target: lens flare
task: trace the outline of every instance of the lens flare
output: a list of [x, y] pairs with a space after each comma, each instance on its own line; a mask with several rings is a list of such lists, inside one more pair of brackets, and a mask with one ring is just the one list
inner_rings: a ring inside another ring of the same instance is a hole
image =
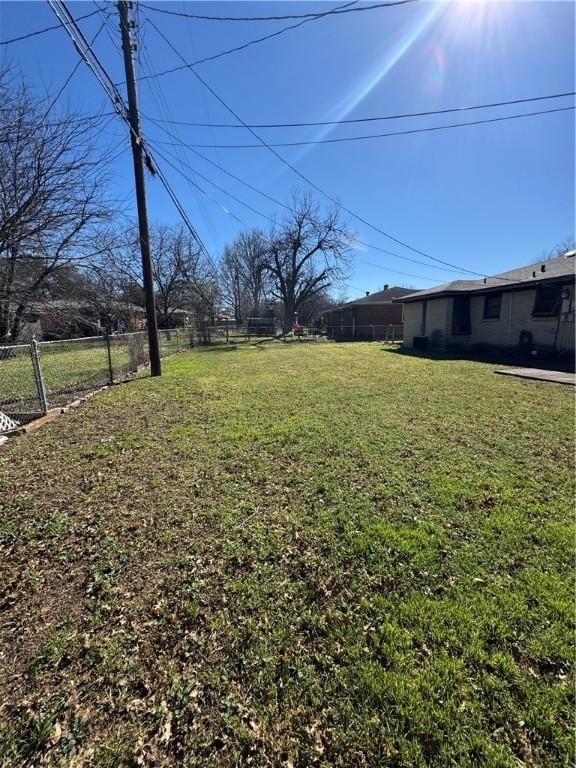
[[[446, 3], [433, 3], [411, 30], [397, 40], [393, 46], [388, 49], [380, 59], [351, 91], [335, 106], [330, 115], [329, 119], [334, 121], [345, 119], [384, 79], [446, 7]], [[321, 128], [311, 139], [316, 140], [325, 138], [334, 130], [335, 126], [327, 126]], [[299, 151], [291, 160], [298, 161], [307, 155], [313, 147], [309, 146]]]

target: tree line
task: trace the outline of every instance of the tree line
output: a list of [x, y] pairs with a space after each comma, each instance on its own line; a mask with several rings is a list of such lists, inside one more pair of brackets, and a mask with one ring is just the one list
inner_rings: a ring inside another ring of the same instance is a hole
[[[108, 170], [110, 149], [102, 146], [99, 121], [84, 120], [71, 111], [57, 111], [49, 96], [37, 96], [12, 69], [0, 69], [0, 342], [17, 342], [22, 336], [28, 319], [50, 309], [72, 317], [79, 305], [92, 307], [95, 315], [109, 319], [130, 316], [130, 309], [144, 306], [138, 229], [111, 194], [112, 184]], [[296, 318], [305, 323], [332, 301], [332, 294], [346, 273], [353, 237], [337, 206], [325, 211], [309, 195], [295, 192], [287, 203], [284, 213], [273, 218], [274, 223], [266, 230], [256, 228], [240, 233], [217, 260], [210, 259], [184, 227], [159, 223], [152, 227], [150, 234], [157, 313], [160, 327], [171, 327], [185, 311], [199, 323], [208, 323], [221, 314], [243, 323], [250, 317], [274, 313], [288, 331]]]

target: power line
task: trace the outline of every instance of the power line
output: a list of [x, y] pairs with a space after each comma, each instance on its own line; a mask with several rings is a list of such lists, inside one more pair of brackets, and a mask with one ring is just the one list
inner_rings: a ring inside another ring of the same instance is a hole
[[[438, 269], [442, 271], [451, 271], [461, 275], [461, 270], [445, 268], [406, 257], [383, 249], [361, 240], [354, 238], [354, 242], [360, 244], [377, 251], [430, 268]], [[251, 206], [239, 198], [233, 195], [208, 178], [202, 175], [196, 169], [195, 174], [207, 182], [232, 198], [243, 206], [274, 224], [274, 219]], [[361, 259], [365, 263], [377, 268], [415, 278], [438, 282], [438, 278], [433, 278], [406, 273], [383, 265], [374, 265]], [[228, 214], [245, 226], [249, 226], [245, 222], [224, 206], [217, 200], [211, 196], [200, 186], [196, 185], [198, 189], [208, 196], [212, 201]], [[165, 160], [170, 166], [191, 183], [196, 184], [184, 174], [182, 170], [175, 165], [162, 153], [156, 148], [157, 154]], [[253, 189], [289, 211], [293, 211], [289, 206], [264, 194], [253, 188]]]
[[[92, 0], [95, 4], [101, 11], [105, 15], [106, 33], [113, 47], [116, 51], [121, 61], [123, 60], [123, 54], [120, 46], [118, 42], [115, 38], [110, 30], [111, 20], [107, 14], [107, 10], [105, 6], [102, 8], [97, 0]], [[113, 25], [112, 27], [113, 31], [114, 29]]]
[[[52, 110], [62, 95], [76, 73], [82, 63], [82, 59], [79, 58], [74, 67], [55, 96], [44, 114], [43, 119], [44, 121]], [[106, 21], [104, 21], [92, 39], [89, 45], [93, 45], [105, 27], [106, 25]]]
[[[151, 75], [138, 77], [138, 81], [152, 77], [158, 77], [180, 71], [187, 68], [187, 66], [194, 66], [216, 60], [220, 58], [246, 49], [252, 46], [266, 41], [279, 36], [289, 31], [300, 27], [307, 23], [321, 19], [334, 13], [332, 11], [314, 15], [310, 18], [306, 18], [302, 21], [282, 28], [276, 31], [234, 47], [195, 61], [182, 66], [173, 67]], [[337, 9], [343, 10], [355, 4], [360, 0], [351, 0], [353, 1], [337, 7]]]
[[[205, 88], [226, 108], [228, 112], [252, 134], [262, 145], [267, 146], [270, 152], [284, 165], [290, 169], [300, 178], [337, 206], [362, 223], [391, 240], [426, 258], [453, 268], [460, 269], [457, 265], [434, 257], [393, 236], [370, 222], [341, 203], [298, 170], [273, 148], [268, 145], [253, 129], [248, 127], [240, 117], [192, 67], [187, 67]], [[150, 19], [150, 24], [165, 41], [174, 53], [184, 62], [181, 54]], [[461, 271], [480, 277], [486, 277], [486, 274], [462, 268]]]
[[[177, 166], [170, 161], [166, 156], [157, 149], [156, 151], [158, 155], [164, 159], [166, 163], [179, 173], [187, 182], [195, 187], [222, 210], [242, 225], [248, 227], [249, 225], [226, 207], [215, 198], [210, 195], [207, 191], [188, 176]], [[224, 192], [243, 205], [268, 219], [268, 217], [247, 205], [237, 198], [226, 192]], [[202, 178], [217, 187], [223, 191], [222, 189], [205, 177], [198, 174]]]
[[290, 25], [274, 32], [246, 42], [237, 46], [227, 49], [195, 61], [193, 64], [196, 65], [207, 63], [232, 54], [245, 50], [250, 47], [280, 36], [287, 32], [298, 28], [309, 22], [315, 21], [329, 15], [329, 12], [325, 14], [305, 19], [295, 24]]
[[[218, 169], [236, 181], [265, 198], [288, 211], [293, 213], [293, 209], [290, 206], [278, 199], [268, 194], [241, 178], [232, 173], [224, 167], [194, 149], [188, 149], [209, 164]], [[387, 250], [355, 237], [354, 242], [387, 255], [416, 264], [446, 272], [453, 272], [459, 274], [463, 274], [462, 269], [435, 265]], [[196, 170], [196, 174], [234, 199], [242, 205], [252, 210], [260, 216], [273, 222], [273, 220], [265, 214], [253, 208], [221, 187], [217, 185], [208, 178], [203, 176]], [[178, 138], [165, 129], [165, 133], [176, 141], [180, 141]], [[155, 151], [160, 154], [158, 149]], [[180, 173], [180, 169], [176, 169]]]
[[[66, 123], [82, 123], [88, 121], [95, 121], [100, 120], [106, 117], [112, 116], [118, 114], [114, 111], [105, 112], [104, 111], [93, 115], [88, 115], [82, 116], [75, 118], [66, 118]], [[44, 123], [44, 127], [53, 127], [61, 123]]]
[[47, 0], [50, 6], [74, 45], [78, 53], [98, 80], [110, 99], [117, 114], [129, 125], [126, 109], [123, 99], [117, 87], [112, 80], [89, 44], [73, 16], [64, 3], [59, 0]]
[[[155, 79], [150, 79], [147, 82], [151, 95], [159, 110], [165, 117], [172, 118], [168, 104], [162, 89]], [[194, 187], [190, 187], [205, 225], [215, 240], [216, 236], [215, 228], [209, 213], [203, 200]], [[138, 49], [146, 65], [150, 66], [150, 60], [146, 49], [141, 42]], [[188, 160], [184, 151], [180, 150], [179, 162], [186, 166]], [[192, 170], [188, 164], [189, 169], [192, 174]]]
[[125, 104], [117, 87], [113, 82], [76, 23], [76, 21], [64, 3], [57, 0], [48, 0], [49, 4], [73, 43], [79, 54], [98, 80], [110, 99], [116, 112], [128, 126], [131, 133], [138, 142], [142, 143], [149, 167], [158, 177], [181, 216], [186, 226], [207, 258], [212, 260], [202, 240], [192, 224], [165, 176], [145, 146], [142, 135], [136, 135], [128, 117]]
[[463, 270], [456, 268], [437, 266], [435, 264], [431, 264], [389, 251], [373, 244], [365, 241], [358, 238], [354, 238], [354, 242], [370, 249], [389, 255], [394, 256], [400, 259], [404, 260], [430, 268], [436, 269], [447, 272], [452, 272], [458, 274], [463, 274]]
[[[199, 185], [191, 179], [179, 168], [170, 161], [163, 153], [156, 149], [156, 153], [161, 157], [175, 170], [190, 183], [194, 185], [216, 205], [228, 215], [245, 227], [250, 227], [247, 223], [237, 215], [231, 211]], [[203, 175], [195, 171], [196, 174], [212, 185], [232, 198], [245, 207], [272, 223], [275, 223], [272, 218], [251, 206], [233, 195]], [[382, 265], [375, 265], [360, 258], [361, 262], [385, 271], [417, 279], [438, 283], [440, 279], [405, 272]], [[440, 269], [442, 268], [420, 262], [416, 262], [428, 267]], [[264, 235], [263, 236], [266, 241], [271, 242], [269, 238]]]
[[[192, 31], [192, 29], [194, 22], [186, 18], [185, 23], [186, 32], [192, 54], [196, 57], [197, 56], [197, 52]], [[202, 99], [206, 116], [209, 121], [213, 121], [210, 110], [208, 97], [209, 97], [205, 89], [201, 89]], [[213, 144], [217, 143], [214, 130], [210, 129], [210, 138]], [[216, 150], [216, 158], [220, 163], [220, 153]], [[220, 172], [220, 180], [224, 181], [222, 174]]]
[[[187, 149], [211, 165], [224, 173], [231, 178], [272, 202], [273, 203], [280, 206], [289, 211], [293, 210], [285, 203], [269, 195], [258, 188], [252, 185], [248, 182], [234, 174], [221, 165], [212, 160], [193, 148], [184, 145]], [[163, 129], [165, 133], [176, 141], [182, 142], [179, 138], [165, 129]]]
[[347, 137], [302, 141], [259, 144], [204, 144], [184, 145], [196, 148], [213, 149], [260, 149], [281, 148], [362, 141], [397, 136], [425, 133], [494, 123], [574, 110], [576, 106], [570, 106], [547, 110], [543, 110], [488, 119], [414, 129], [393, 132]]
[[[316, 13], [283, 15], [242, 17], [227, 16], [213, 16], [174, 11], [162, 8], [157, 8], [141, 2], [140, 6], [152, 11], [169, 15], [195, 19], [200, 20], [221, 21], [242, 22], [267, 21], [304, 19], [310, 19], [328, 15], [337, 15], [345, 13], [369, 11], [389, 7], [409, 4], [419, 0], [392, 0], [391, 2], [377, 3], [367, 6], [363, 6], [352, 8], [337, 8], [321, 14]], [[348, 5], [356, 5], [360, 0], [356, 0]]]
[[[275, 223], [274, 219], [258, 210], [234, 195], [196, 170], [194, 169], [193, 173], [222, 192], [229, 197], [253, 212], [270, 222]], [[185, 179], [203, 192], [205, 191], [193, 181], [179, 168], [175, 165], [156, 147], [156, 153], [161, 157], [175, 170]], [[174, 160], [178, 160], [178, 158], [172, 155], [170, 155]]]
[[[331, 126], [403, 119], [418, 117], [439, 115], [483, 109], [487, 109], [562, 98], [576, 95], [576, 91], [548, 95], [481, 104], [469, 106], [449, 108], [445, 109], [380, 116], [373, 116], [361, 118], [311, 122], [281, 123], [246, 123], [248, 127], [256, 129], [268, 129], [314, 127]], [[201, 123], [182, 121], [172, 121], [171, 124], [192, 127], [202, 127], [236, 129], [244, 129], [244, 126], [236, 123]], [[169, 122], [158, 118], [154, 118], [144, 115], [148, 119], [154, 120], [159, 123]]]
[[[50, 31], [56, 30], [61, 28], [61, 24], [52, 26], [32, 32], [18, 37], [0, 41], [0, 46], [4, 46], [16, 42], [25, 40], [35, 36], [43, 34]], [[75, 21], [80, 21], [91, 17], [102, 12], [99, 9], [79, 17]]]
[[365, 264], [374, 268], [380, 269], [387, 272], [390, 272], [414, 278], [420, 280], [424, 279], [425, 280], [437, 283], [440, 281], [436, 278], [432, 278], [405, 272], [392, 269], [387, 266], [379, 265], [362, 259], [359, 260]]

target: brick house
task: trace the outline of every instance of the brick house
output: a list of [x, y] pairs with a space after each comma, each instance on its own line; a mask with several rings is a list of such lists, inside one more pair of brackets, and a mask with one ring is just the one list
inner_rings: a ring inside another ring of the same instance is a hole
[[560, 356], [573, 357], [575, 346], [575, 273], [576, 252], [572, 251], [555, 258], [479, 280], [456, 281], [404, 296], [397, 300], [404, 305], [404, 346], [412, 348], [510, 354], [535, 358], [546, 358]]
[[354, 339], [383, 339], [391, 337], [391, 328], [395, 328], [395, 338], [402, 339], [402, 306], [393, 301], [414, 292], [410, 289], [398, 287], [390, 287], [386, 285], [383, 290], [372, 294], [367, 292], [364, 297], [327, 310], [320, 317], [321, 324], [328, 336], [339, 340]]

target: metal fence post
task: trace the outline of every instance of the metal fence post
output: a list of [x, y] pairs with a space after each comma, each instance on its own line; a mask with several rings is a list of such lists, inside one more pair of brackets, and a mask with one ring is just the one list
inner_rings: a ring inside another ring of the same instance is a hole
[[106, 332], [105, 337], [107, 351], [107, 355], [109, 372], [109, 383], [113, 385], [114, 379], [113, 364], [112, 360], [111, 349], [110, 336], [109, 332]]
[[395, 326], [392, 326], [392, 343], [395, 343]]
[[33, 338], [31, 341], [31, 356], [35, 380], [41, 409], [42, 413], [47, 413], [48, 409], [48, 403], [46, 391], [42, 373], [38, 345], [37, 341]]
[[227, 316], [225, 320], [226, 338], [226, 342], [228, 345], [229, 341], [229, 332], [228, 323], [228, 319]]
[[179, 331], [177, 327], [175, 332], [176, 334], [176, 340], [177, 352], [180, 352], [179, 335]]

